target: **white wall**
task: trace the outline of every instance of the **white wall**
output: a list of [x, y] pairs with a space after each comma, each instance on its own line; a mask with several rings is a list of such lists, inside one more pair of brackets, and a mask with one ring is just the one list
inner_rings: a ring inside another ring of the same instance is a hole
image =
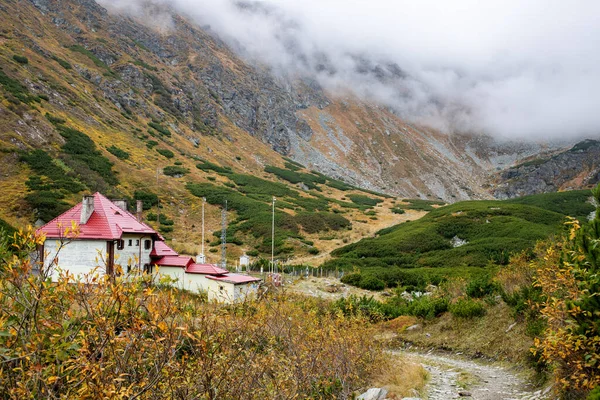
[[236, 301], [235, 285], [231, 283], [216, 281], [208, 278], [203, 274], [193, 274], [185, 273], [183, 268], [179, 267], [158, 267], [158, 274], [162, 276], [167, 276], [178, 281], [172, 284], [177, 288], [188, 290], [196, 293], [205, 292], [207, 293], [209, 301], [215, 300], [220, 302], [229, 303]]
[[[105, 273], [108, 254], [107, 240], [79, 240], [67, 241], [61, 246], [60, 240], [54, 239], [47, 239], [44, 244], [44, 251], [45, 253], [44, 264], [46, 268], [52, 262], [58, 251], [58, 266], [63, 270], [67, 270], [73, 275], [81, 277], [82, 274], [87, 274], [96, 268], [101, 275]], [[148, 236], [126, 234], [128, 235], [123, 235], [124, 245], [123, 250], [117, 250], [117, 243], [115, 243], [115, 266], [120, 265], [125, 274], [129, 262], [134, 269], [150, 263], [150, 254], [152, 250], [152, 244], [147, 251], [144, 247], [144, 240], [153, 240]], [[57, 280], [58, 276], [57, 268], [53, 268], [52, 275], [52, 280]], [[133, 242], [129, 247], [129, 240]]]
[[185, 268], [181, 267], [156, 266], [154, 271], [158, 273], [160, 280], [160, 276], [168, 276], [172, 279], [176, 281], [171, 285], [180, 289], [184, 289], [191, 290], [185, 286], [186, 283], [185, 278], [185, 274], [184, 269]]
[[[83, 274], [88, 274], [98, 266], [98, 273], [102, 275], [105, 273], [105, 266], [103, 260], [107, 254], [107, 242], [104, 240], [76, 240], [66, 243], [61, 247], [60, 241], [56, 239], [47, 239], [44, 244], [44, 253], [45, 251], [44, 265], [46, 269], [58, 254], [57, 264], [61, 269], [67, 271], [77, 277]], [[55, 264], [51, 270], [53, 280], [57, 280], [59, 274]]]
[[[120, 265], [126, 274], [128, 264], [132, 265], [132, 270], [150, 263], [150, 254], [152, 250], [152, 244], [148, 250], [145, 250], [144, 245], [144, 240], [150, 240], [152, 243], [152, 238], [150, 236], [146, 236], [130, 234], [123, 234], [122, 238], [124, 241], [124, 246], [123, 250], [117, 250], [117, 245], [115, 242], [115, 265]], [[132, 244], [130, 247], [129, 244], [130, 239]]]
[[235, 285], [235, 289], [234, 300], [235, 302], [239, 302], [256, 297], [258, 293], [258, 286], [259, 288], [258, 282], [251, 282], [251, 283]]

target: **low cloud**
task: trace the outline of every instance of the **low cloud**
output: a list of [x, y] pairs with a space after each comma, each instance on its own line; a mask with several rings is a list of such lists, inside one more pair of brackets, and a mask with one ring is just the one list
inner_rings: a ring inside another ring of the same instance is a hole
[[600, 136], [600, 26], [596, 20], [600, 12], [600, 3], [592, 1], [514, 0], [497, 1], [457, 0], [452, 2], [388, 0], [303, 0], [232, 1], [228, 0], [159, 0], [151, 1], [99, 0], [106, 8], [148, 18], [150, 14], [164, 30], [170, 25], [167, 9], [183, 14], [202, 25], [207, 25], [241, 55], [250, 61], [269, 65], [277, 74], [315, 77], [329, 91], [352, 91], [362, 98], [388, 106], [401, 116], [448, 132], [461, 131], [480, 132], [508, 138], [552, 138]]

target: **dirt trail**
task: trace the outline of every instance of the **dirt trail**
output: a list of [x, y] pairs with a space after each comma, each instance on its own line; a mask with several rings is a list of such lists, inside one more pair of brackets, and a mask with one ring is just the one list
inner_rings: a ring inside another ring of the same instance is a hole
[[491, 363], [486, 363], [460, 358], [459, 356], [442, 354], [432, 352], [420, 353], [409, 351], [394, 351], [394, 353], [401, 354], [416, 362], [421, 363], [429, 373], [430, 377], [426, 391], [428, 400], [445, 400], [459, 398], [481, 400], [548, 400], [553, 399], [548, 390], [542, 390], [536, 389], [517, 374], [502, 366]]

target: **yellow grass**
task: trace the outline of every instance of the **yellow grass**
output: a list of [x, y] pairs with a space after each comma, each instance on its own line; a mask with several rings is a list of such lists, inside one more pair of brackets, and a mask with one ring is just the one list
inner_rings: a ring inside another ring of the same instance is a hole
[[382, 387], [388, 390], [387, 399], [401, 399], [404, 397], [419, 397], [424, 388], [428, 378], [428, 374], [421, 364], [410, 361], [399, 355], [390, 355], [389, 363], [374, 380], [372, 387]]

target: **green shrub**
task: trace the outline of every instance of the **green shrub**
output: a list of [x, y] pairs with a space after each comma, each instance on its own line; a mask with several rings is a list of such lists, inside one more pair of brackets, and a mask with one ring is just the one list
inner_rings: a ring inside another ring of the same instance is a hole
[[29, 63], [29, 61], [27, 57], [18, 55], [13, 55], [13, 60], [20, 64], [24, 65]]
[[174, 157], [174, 153], [171, 151], [167, 149], [157, 148], [156, 151], [160, 154], [169, 159], [173, 158]]
[[153, 140], [149, 140], [146, 144], [147, 148], [151, 149], [155, 147], [157, 144], [158, 146], [158, 142]]
[[357, 188], [351, 185], [341, 181], [329, 178], [328, 177], [326, 185], [330, 187], [338, 190], [345, 191], [352, 190]]
[[90, 59], [96, 66], [105, 70], [106, 74], [113, 76], [114, 72], [101, 60], [90, 51], [84, 47], [80, 45], [73, 45], [68, 48], [72, 51], [79, 53], [84, 55]]
[[392, 213], [397, 214], [404, 214], [405, 212], [405, 210], [403, 208], [399, 207], [394, 207], [391, 209]]
[[448, 311], [449, 303], [448, 299], [444, 298], [435, 298], [431, 296], [423, 296], [416, 298], [408, 304], [407, 314], [423, 318], [431, 319], [436, 317], [447, 311]]
[[296, 215], [295, 219], [300, 226], [308, 233], [311, 234], [323, 231], [330, 230], [337, 231], [351, 227], [351, 222], [343, 216], [332, 213], [319, 213], [301, 212]]
[[28, 89], [24, 86], [18, 81], [9, 77], [0, 69], [0, 84], [6, 91], [12, 95], [17, 103], [20, 102], [27, 104], [34, 102], [36, 97], [30, 94]]
[[482, 317], [486, 312], [485, 308], [483, 304], [475, 300], [469, 299], [460, 299], [456, 303], [449, 305], [449, 310], [452, 315], [456, 317], [463, 318], [469, 318]]
[[56, 117], [47, 112], [45, 114], [46, 119], [51, 123], [54, 125], [67, 123], [65, 122], [67, 121], [61, 118], [57, 117]]
[[173, 227], [171, 226], [163, 225], [161, 224], [159, 228], [159, 231], [162, 233], [169, 233], [173, 231]]
[[115, 156], [120, 159], [124, 160], [129, 159], [130, 155], [127, 151], [121, 149], [114, 145], [112, 145], [106, 149]]
[[63, 68], [68, 69], [66, 70], [72, 69], [72, 65], [66, 61], [58, 57], [59, 56], [52, 55], [51, 58], [61, 65]]
[[373, 207], [382, 202], [383, 202], [383, 200], [369, 197], [368, 196], [353, 194], [346, 195], [353, 203], [369, 207]]
[[302, 183], [310, 189], [317, 189], [317, 183], [324, 184], [326, 181], [326, 179], [320, 176], [312, 174], [304, 173], [297, 172], [297, 170], [284, 169], [272, 166], [266, 166], [264, 170], [268, 173], [271, 173], [293, 184]]
[[271, 201], [273, 195], [281, 199], [286, 196], [293, 196], [296, 194], [289, 187], [283, 184], [262, 179], [251, 175], [243, 174], [232, 174], [228, 177], [237, 185], [240, 192], [250, 195], [263, 195], [256, 197], [264, 201]]
[[149, 122], [148, 121], [148, 126], [152, 128], [164, 136], [171, 137], [171, 133], [169, 129], [158, 123], [153, 121]]
[[25, 200], [33, 207], [36, 212], [36, 217], [43, 221], [47, 222], [66, 211], [70, 208], [70, 205], [63, 200], [65, 196], [63, 194], [56, 191], [48, 190], [39, 190], [26, 195]]
[[435, 210], [434, 205], [442, 206], [446, 203], [440, 201], [436, 201], [417, 199], [405, 199], [404, 201], [410, 203], [407, 205], [398, 205], [399, 208], [415, 210], [420, 211], [431, 211]]
[[231, 168], [229, 167], [222, 167], [208, 161], [203, 161], [195, 166], [197, 167], [197, 168], [204, 171], [214, 171], [220, 174], [229, 174], [233, 172]]
[[137, 190], [135, 191], [134, 192], [134, 199], [137, 200], [142, 200], [143, 208], [143, 210], [148, 210], [157, 205], [158, 203], [158, 196], [154, 193], [142, 190]]
[[362, 276], [359, 272], [352, 272], [354, 273], [349, 273], [342, 276], [341, 281], [343, 283], [354, 286], [359, 286]]
[[179, 166], [168, 166], [164, 168], [163, 169], [163, 173], [168, 176], [177, 177], [179, 177], [185, 175], [189, 173], [189, 169]]
[[332, 309], [336, 311], [340, 311], [347, 316], [361, 316], [367, 318], [373, 322], [377, 322], [383, 319], [385, 315], [382, 309], [382, 304], [371, 296], [367, 297], [366, 295], [359, 297], [355, 295], [352, 295], [347, 297], [343, 297], [339, 299], [332, 304]]
[[308, 253], [312, 255], [316, 255], [320, 253], [320, 251], [315, 247], [310, 247], [308, 251]]
[[497, 283], [493, 282], [489, 276], [483, 276], [472, 280], [467, 284], [466, 289], [466, 293], [469, 297], [474, 298], [481, 298], [498, 293], [499, 291], [499, 287]]
[[590, 392], [587, 398], [587, 400], [600, 400], [600, 385]]
[[149, 64], [148, 64], [142, 60], [138, 59], [137, 58], [134, 62], [135, 65], [141, 66], [146, 69], [152, 71], [156, 71], [159, 69]]
[[118, 181], [112, 169], [112, 163], [98, 151], [94, 142], [84, 133], [75, 129], [66, 127], [63, 125], [56, 125], [56, 129], [65, 140], [65, 144], [61, 147], [63, 151], [70, 156], [67, 161], [74, 161], [73, 165], [73, 169], [78, 171], [84, 180], [91, 184], [94, 180], [93, 176], [85, 175], [85, 168], [97, 173], [104, 181], [110, 185], [117, 185]]
[[258, 250], [248, 250], [247, 252], [246, 250], [246, 255], [250, 256], [251, 257], [257, 257], [259, 254]]
[[385, 282], [371, 275], [367, 275], [362, 277], [359, 283], [359, 287], [360, 287], [367, 290], [380, 291], [384, 289], [385, 289]]

